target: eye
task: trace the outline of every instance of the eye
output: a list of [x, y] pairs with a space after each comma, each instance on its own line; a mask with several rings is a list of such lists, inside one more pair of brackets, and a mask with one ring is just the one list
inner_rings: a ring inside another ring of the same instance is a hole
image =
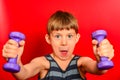
[[58, 35], [55, 35], [55, 38], [60, 38], [62, 36]]
[[68, 35], [68, 38], [72, 38], [74, 36], [72, 35]]

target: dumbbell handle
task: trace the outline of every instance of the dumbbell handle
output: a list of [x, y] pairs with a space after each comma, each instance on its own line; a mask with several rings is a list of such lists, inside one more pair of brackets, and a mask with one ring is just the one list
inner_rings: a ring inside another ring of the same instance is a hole
[[[5, 64], [4, 64], [3, 68], [5, 71], [12, 72], [12, 73], [19, 72], [20, 71], [20, 67], [17, 63], [17, 55], [16, 58], [8, 58], [8, 62]], [[19, 43], [20, 41], [25, 39], [25, 35], [23, 33], [19, 32], [11, 32], [9, 36], [9, 38], [14, 40]]]

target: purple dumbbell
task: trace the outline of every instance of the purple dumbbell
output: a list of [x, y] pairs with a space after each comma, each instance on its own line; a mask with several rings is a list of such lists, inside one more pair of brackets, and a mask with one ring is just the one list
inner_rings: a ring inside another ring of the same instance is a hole
[[[17, 57], [15, 58], [8, 58], [8, 62], [5, 64], [4, 64], [3, 68], [5, 71], [12, 72], [12, 73], [19, 72], [20, 71], [20, 67], [17, 63]], [[9, 36], [9, 38], [15, 40], [17, 42], [18, 42], [25, 39], [25, 35], [23, 33], [17, 32], [11, 32]]]
[[[113, 67], [114, 65], [112, 61], [108, 60], [108, 57], [102, 56], [100, 57], [100, 61], [97, 66], [98, 66], [98, 69], [103, 70], [109, 69]], [[92, 33], [92, 39], [96, 39], [98, 42], [98, 46], [99, 48], [99, 44], [105, 37], [106, 39], [107, 34], [105, 30], [96, 30], [96, 31]]]

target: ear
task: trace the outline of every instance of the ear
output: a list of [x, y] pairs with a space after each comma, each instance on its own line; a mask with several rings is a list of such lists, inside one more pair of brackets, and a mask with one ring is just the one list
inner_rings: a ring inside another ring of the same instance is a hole
[[78, 32], [76, 38], [76, 44], [78, 42], [80, 38], [80, 34]]
[[47, 33], [45, 36], [46, 43], [47, 42], [49, 45], [50, 43], [50, 37]]

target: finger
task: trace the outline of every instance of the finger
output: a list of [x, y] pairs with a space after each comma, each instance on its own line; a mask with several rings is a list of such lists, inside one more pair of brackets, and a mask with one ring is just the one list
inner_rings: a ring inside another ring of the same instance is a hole
[[99, 50], [99, 55], [102, 56], [108, 57], [110, 60], [114, 57], [114, 50], [112, 45], [108, 47], [100, 47]]
[[109, 50], [111, 51], [105, 50], [103, 52], [102, 50], [100, 56], [105, 56], [109, 58], [110, 59], [112, 59], [114, 55], [114, 50]]
[[7, 59], [8, 58], [16, 58], [17, 54], [15, 54], [6, 53], [2, 54], [3, 57]]
[[7, 44], [3, 46], [3, 49], [14, 49], [14, 50], [18, 48], [16, 45]]
[[106, 39], [105, 39], [101, 41], [100, 45], [104, 45], [109, 44], [111, 43]]
[[8, 40], [6, 44], [8, 44], [13, 45], [18, 47], [18, 43], [14, 40], [10, 39], [11, 40]]
[[[3, 49], [2, 52], [3, 52], [3, 56], [7, 57], [7, 56], [5, 56], [6, 54], [16, 54], [17, 53], [17, 49], [19, 48], [13, 45], [7, 44], [3, 46]], [[4, 54], [5, 54], [5, 55]], [[8, 56], [9, 57], [9, 56]]]

